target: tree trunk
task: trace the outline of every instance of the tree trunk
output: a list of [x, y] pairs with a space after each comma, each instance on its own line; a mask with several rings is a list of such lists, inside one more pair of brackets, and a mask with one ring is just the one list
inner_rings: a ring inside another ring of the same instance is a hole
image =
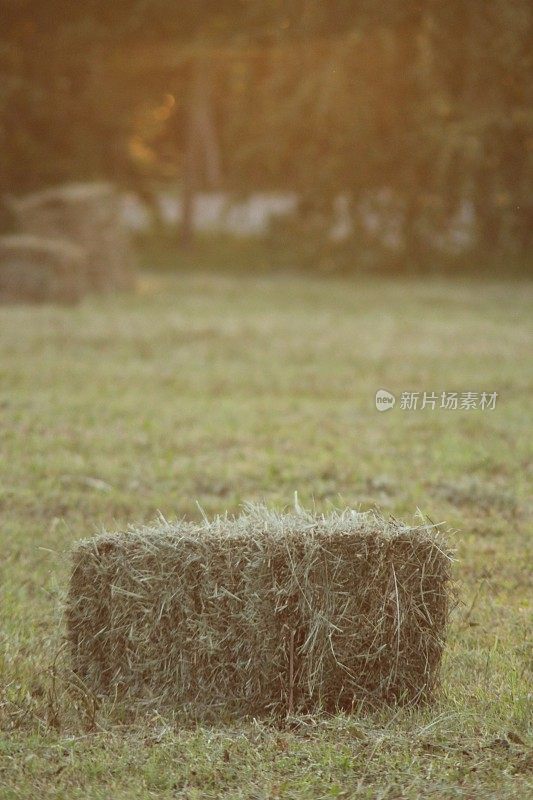
[[181, 238], [183, 246], [189, 246], [193, 243], [195, 222], [194, 217], [195, 199], [202, 182], [209, 187], [218, 187], [221, 183], [221, 161], [212, 100], [212, 78], [207, 59], [204, 55], [200, 55], [192, 60], [190, 67], [189, 97], [187, 121], [186, 147], [183, 180], [183, 208]]

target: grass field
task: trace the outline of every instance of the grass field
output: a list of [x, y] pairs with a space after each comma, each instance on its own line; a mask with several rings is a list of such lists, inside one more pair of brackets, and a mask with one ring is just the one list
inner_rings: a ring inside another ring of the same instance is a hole
[[[176, 278], [145, 275], [136, 296], [92, 299], [75, 308], [0, 308], [0, 421], [1, 609], [0, 798], [7, 798], [305, 798], [524, 798], [532, 791], [530, 642], [531, 614], [531, 404], [532, 287], [524, 283], [380, 282], [289, 277], [234, 277], [196, 274]], [[390, 711], [368, 716], [292, 720], [280, 730], [258, 721], [207, 728], [111, 707], [94, 708], [93, 700], [60, 675], [53, 684], [58, 598], [68, 573], [61, 554], [70, 543], [100, 530], [153, 519], [155, 515], [199, 517], [198, 502], [207, 514], [236, 509], [246, 500], [265, 500], [278, 508], [291, 503], [296, 489], [302, 504], [373, 507], [412, 520], [417, 508], [454, 529], [460, 602], [453, 618], [439, 698], [431, 709]], [[402, 391], [499, 392], [495, 410], [393, 410], [381, 414], [374, 409], [374, 391], [383, 387], [399, 395]]]

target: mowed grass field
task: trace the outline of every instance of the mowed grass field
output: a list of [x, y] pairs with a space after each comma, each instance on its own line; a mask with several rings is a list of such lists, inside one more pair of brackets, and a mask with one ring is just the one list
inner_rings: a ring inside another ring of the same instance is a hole
[[[531, 794], [531, 538], [532, 286], [527, 284], [307, 279], [296, 277], [235, 277], [201, 274], [176, 277], [143, 276], [136, 295], [88, 299], [79, 308], [19, 307], [0, 308], [0, 478], [1, 594], [0, 797], [5, 798], [311, 798], [524, 798]], [[99, 707], [69, 678], [56, 654], [59, 599], [69, 571], [63, 552], [79, 538], [157, 516], [199, 518], [198, 502], [206, 514], [237, 510], [242, 502], [263, 500], [279, 508], [291, 504], [296, 490], [300, 501], [326, 511], [329, 505], [374, 507], [411, 521], [417, 509], [452, 528], [460, 602], [454, 614], [443, 669], [443, 686], [433, 708], [390, 710], [360, 718], [343, 716], [291, 720], [280, 729], [258, 720], [203, 727], [151, 712], [144, 715], [108, 704]], [[495, 410], [408, 410], [375, 411], [374, 394], [379, 387], [394, 391], [499, 392]]]

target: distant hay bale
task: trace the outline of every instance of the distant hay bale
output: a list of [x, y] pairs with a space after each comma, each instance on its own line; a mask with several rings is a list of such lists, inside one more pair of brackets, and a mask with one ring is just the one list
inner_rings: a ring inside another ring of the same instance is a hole
[[358, 706], [430, 701], [437, 685], [449, 605], [450, 555], [433, 525], [411, 528], [375, 515], [349, 511], [320, 516], [301, 511], [285, 515], [250, 506], [242, 516], [216, 518], [198, 525], [184, 522], [141, 528], [85, 540], [76, 545], [66, 607], [67, 632], [73, 669], [92, 691], [173, 707], [200, 717], [221, 715], [279, 715], [353, 709]]
[[29, 234], [52, 238], [63, 238], [83, 248], [87, 254], [88, 278], [90, 288], [99, 291], [131, 288], [134, 280], [133, 257], [128, 234], [122, 220], [119, 195], [112, 185], [105, 183], [79, 183], [56, 187], [34, 193], [23, 198], [11, 199], [9, 203], [22, 229]]
[[49, 239], [27, 235], [0, 236], [0, 301], [9, 303], [18, 302], [44, 302], [75, 303], [79, 301], [85, 288], [85, 254], [81, 249], [63, 240]]

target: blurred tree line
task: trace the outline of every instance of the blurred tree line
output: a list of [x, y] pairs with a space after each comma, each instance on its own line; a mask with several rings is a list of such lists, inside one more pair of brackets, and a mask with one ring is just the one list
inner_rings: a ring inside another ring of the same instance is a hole
[[[528, 0], [300, 0], [200, 0], [184, 4], [166, 0], [86, 0], [76, 5], [69, 0], [1, 0], [0, 61], [0, 192], [17, 194], [65, 180], [108, 178], [137, 192], [154, 206], [154, 186], [179, 182], [184, 195], [183, 240], [191, 238], [193, 197], [200, 189], [221, 188], [234, 193], [281, 190], [299, 193], [299, 210], [276, 234], [298, 242], [311, 263], [361, 253], [371, 266], [382, 261], [400, 268], [410, 264], [424, 270], [441, 254], [461, 249], [460, 235], [451, 236], [467, 215], [474, 233], [462, 246], [469, 257], [508, 256], [524, 258], [530, 250], [533, 213], [531, 186], [532, 148], [532, 9]], [[331, 235], [341, 202], [347, 226], [342, 240]], [[383, 234], [381, 219], [388, 219], [388, 233]]]

